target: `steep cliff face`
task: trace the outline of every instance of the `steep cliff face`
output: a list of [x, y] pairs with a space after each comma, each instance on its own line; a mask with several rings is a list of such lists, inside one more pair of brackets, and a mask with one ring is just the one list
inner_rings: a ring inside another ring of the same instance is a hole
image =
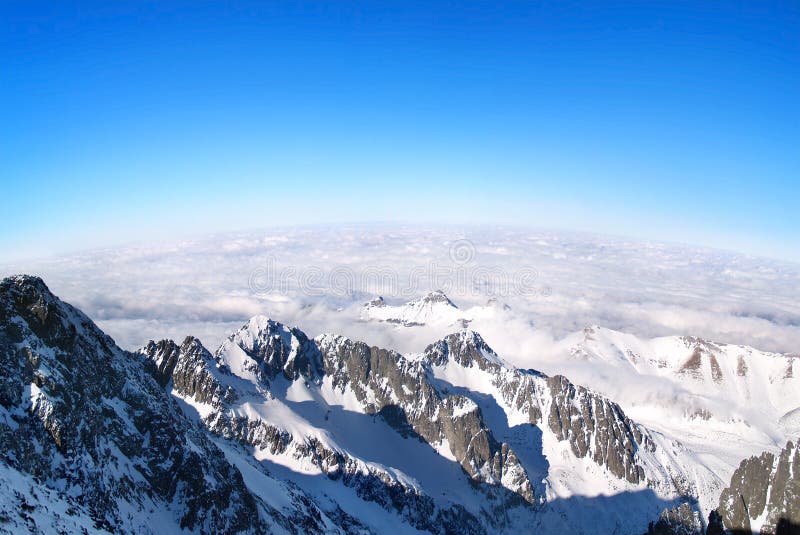
[[358, 520], [337, 509], [324, 511], [297, 486], [259, 469], [256, 462], [232, 449], [186, 415], [186, 400], [223, 408], [242, 393], [235, 377], [192, 336], [179, 345], [169, 341], [148, 344], [141, 355], [123, 352], [82, 313], [55, 297], [38, 277], [18, 276], [0, 282], [0, 471], [0, 532], [175, 533], [338, 533], [368, 530]]
[[530, 503], [534, 503], [535, 499], [530, 481], [511, 448], [495, 438], [483, 418], [480, 408], [465, 395], [444, 395], [430, 383], [424, 361], [411, 361], [394, 352], [372, 347], [340, 337], [326, 336], [318, 340], [325, 365], [325, 372], [331, 379], [332, 386], [342, 393], [350, 389], [367, 413], [382, 413], [394, 427], [402, 432], [413, 432], [430, 444], [447, 444], [451, 454], [474, 480], [494, 484], [499, 484], [517, 494]]
[[555, 440], [566, 444], [577, 459], [588, 458], [617, 478], [636, 484], [647, 482], [659, 483], [660, 474], [647, 473], [647, 461], [640, 453], [652, 453], [656, 447], [646, 431], [629, 419], [618, 405], [605, 398], [571, 382], [563, 376], [547, 377], [537, 372], [517, 370], [505, 364], [476, 332], [465, 331], [451, 335], [427, 348], [426, 353], [434, 374], [446, 381], [492, 394], [503, 407], [510, 421], [519, 421], [542, 426], [554, 435]]
[[189, 335], [180, 346], [170, 339], [157, 342], [150, 341], [140, 352], [146, 357], [145, 366], [163, 388], [171, 383], [172, 391], [181, 395], [190, 397], [202, 403], [219, 405], [224, 401], [234, 401], [237, 393], [231, 386], [223, 387], [217, 376], [226, 374], [226, 368], [215, 363], [212, 356], [199, 340]]
[[637, 458], [637, 451], [642, 447], [653, 447], [640, 430], [623, 412], [618, 405], [594, 394], [582, 387], [574, 385], [561, 375], [546, 379], [552, 397], [548, 419], [548, 425], [558, 439], [568, 441], [574, 454], [580, 458], [589, 456], [599, 465], [607, 468], [611, 473], [632, 483], [638, 483], [647, 479], [644, 468]]
[[790, 441], [777, 455], [768, 452], [743, 460], [731, 479], [730, 486], [722, 491], [718, 510], [726, 529], [752, 531], [770, 535], [778, 533], [800, 532], [800, 444]]
[[83, 314], [54, 297], [40, 279], [31, 277], [11, 277], [0, 284], [0, 440], [5, 462], [15, 472], [29, 475], [87, 513], [95, 527], [120, 532], [156, 530], [150, 516], [156, 511], [174, 524], [173, 529], [183, 528], [200, 532], [266, 532], [253, 496], [247, 491], [240, 474], [204, 434], [182, 415], [175, 404], [135, 360], [129, 358]]

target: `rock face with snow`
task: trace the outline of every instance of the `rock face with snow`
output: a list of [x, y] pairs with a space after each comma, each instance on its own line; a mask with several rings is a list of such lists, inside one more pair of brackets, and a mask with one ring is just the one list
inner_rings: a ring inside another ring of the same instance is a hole
[[373, 320], [396, 324], [400, 326], [409, 327], [420, 326], [432, 324], [445, 325], [453, 325], [457, 323], [469, 322], [470, 311], [461, 311], [442, 291], [438, 290], [430, 293], [417, 300], [409, 302], [399, 306], [389, 306], [381, 296], [365, 304], [362, 309], [362, 318], [366, 320]]
[[704, 531], [702, 523], [697, 512], [686, 502], [676, 507], [663, 511], [657, 521], [653, 522], [648, 526], [647, 535], [703, 535]]
[[[334, 509], [328, 517], [299, 487], [257, 471], [251, 464], [232, 462], [207, 431], [185, 414], [179, 394], [171, 397], [165, 388], [189, 398], [217, 404], [232, 402], [234, 389], [222, 388], [215, 378], [226, 375], [197, 340], [190, 337], [180, 346], [168, 341], [146, 346], [147, 358], [122, 351], [83, 314], [53, 295], [39, 278], [18, 275], [0, 282], [0, 484], [0, 532], [21, 533], [83, 532], [88, 533], [269, 533], [344, 532], [361, 529], [358, 520]], [[212, 364], [204, 374], [204, 363]]]
[[141, 364], [130, 359], [83, 314], [54, 297], [39, 278], [13, 277], [0, 282], [0, 440], [8, 477], [37, 482], [36, 486], [58, 495], [60, 500], [69, 504], [62, 518], [48, 518], [54, 524], [41, 526], [36, 522], [36, 509], [48, 507], [47, 502], [29, 505], [34, 509], [26, 516], [16, 517], [15, 505], [24, 508], [24, 504], [3, 503], [6, 519], [32, 531], [68, 528], [71, 515], [92, 519], [86, 529], [130, 532], [155, 528], [150, 523], [151, 514], [179, 528], [200, 532], [262, 532], [268, 528], [260, 519], [255, 498], [249, 493], [238, 470], [229, 464], [203, 431], [191, 424], [157, 383], [144, 373]]
[[769, 452], [743, 460], [733, 475], [729, 487], [723, 490], [718, 511], [726, 529], [758, 532], [765, 535], [771, 535], [783, 533], [800, 533], [800, 444], [790, 441], [777, 455]]
[[223, 400], [235, 400], [236, 392], [231, 388], [223, 388], [215, 378], [214, 367], [206, 370], [206, 364], [210, 362], [211, 356], [199, 340], [191, 336], [186, 338], [180, 346], [171, 340], [163, 340], [157, 343], [151, 341], [140, 352], [147, 357], [144, 365], [162, 387], [166, 387], [171, 380], [173, 391], [181, 395], [190, 397], [202, 403], [218, 404]]
[[493, 387], [497, 389], [502, 402], [514, 410], [523, 412], [531, 425], [545, 425], [558, 441], [566, 442], [577, 459], [588, 457], [617, 477], [635, 484], [646, 479], [644, 468], [635, 455], [640, 448], [653, 448], [636, 425], [625, 416], [619, 406], [579, 386], [574, 385], [563, 376], [545, 377], [541, 374], [520, 372], [503, 363], [494, 352], [477, 333], [467, 331], [451, 336], [426, 348], [426, 354], [434, 366], [447, 366], [450, 359], [464, 369], [476, 368], [487, 375]]
[[[656, 515], [663, 504], [691, 492], [691, 478], [662, 450], [669, 462], [661, 464], [651, 434], [630, 420], [617, 405], [559, 376], [551, 377], [510, 367], [473, 331], [463, 330], [432, 344], [421, 355], [403, 355], [332, 334], [309, 340], [303, 333], [264, 317], [255, 317], [228, 338], [213, 356], [189, 339], [180, 347], [169, 341], [149, 344], [141, 351], [157, 374], [172, 368], [172, 377], [161, 377], [160, 384], [171, 385], [172, 393], [188, 403], [212, 434], [253, 449], [254, 455], [300, 474], [324, 474], [364, 501], [371, 502], [415, 528], [438, 533], [446, 526], [489, 532], [517, 530], [532, 522], [542, 526], [568, 526], [579, 531], [586, 529], [584, 517], [568, 520], [559, 499], [570, 497], [563, 481], [578, 463], [595, 490], [599, 486], [610, 491], [651, 489], [653, 499], [640, 503], [642, 522]], [[350, 436], [355, 415], [367, 429], [382, 421], [375, 434], [364, 437], [402, 453], [405, 449], [438, 461], [444, 481], [426, 477], [425, 467], [378, 452]], [[604, 512], [615, 527], [622, 524], [626, 510]], [[193, 370], [195, 381], [182, 377], [185, 369]], [[441, 499], [449, 491], [460, 496]]]
[[[693, 533], [702, 528], [700, 500], [710, 500], [719, 479], [680, 442], [636, 422], [617, 403], [562, 376], [518, 369], [505, 362], [478, 333], [464, 328], [429, 345], [421, 354], [402, 354], [329, 333], [315, 338], [263, 316], [253, 317], [211, 353], [198, 339], [152, 341], [136, 353], [123, 352], [84, 315], [52, 295], [41, 280], [25, 276], [6, 279], [0, 286], [0, 446], [0, 531], [54, 531], [173, 532], [378, 533], [382, 532], [507, 533], [532, 530], [544, 533], [645, 533]], [[750, 516], [763, 501], [763, 526], [776, 525], [771, 512], [783, 508], [795, 515], [797, 447], [789, 443], [785, 453], [744, 461], [726, 494], [722, 517], [728, 523], [745, 521], [729, 496], [746, 495]], [[716, 351], [699, 343], [675, 372], [699, 380], [730, 377], [730, 366]], [[434, 293], [412, 306], [405, 320], [430, 319], [440, 311], [458, 310], [444, 294]], [[381, 300], [370, 303], [370, 309], [394, 309]], [[745, 359], [745, 367], [751, 371], [757, 364]]]
[[797, 371], [800, 364], [796, 356], [762, 351], [749, 347], [720, 343], [689, 336], [671, 336], [647, 339], [593, 325], [560, 341], [560, 366], [573, 380], [614, 400], [629, 417], [649, 428], [658, 430], [663, 439], [681, 444], [685, 455], [697, 459], [710, 470], [713, 476], [699, 478], [699, 505], [705, 519], [717, 506], [720, 494], [743, 459], [762, 452], [777, 454], [786, 443], [800, 436], [800, 376]]
[[485, 422], [478, 406], [468, 397], [457, 394], [447, 395], [433, 384], [425, 360], [410, 360], [396, 353], [335, 336], [325, 336], [318, 339], [325, 364], [325, 372], [330, 378], [332, 387], [342, 394], [352, 391], [367, 413], [379, 413], [399, 432], [407, 435], [414, 434], [431, 444], [448, 444], [451, 454], [470, 477], [477, 481], [501, 484], [530, 503], [534, 502], [533, 490], [524, 470], [510, 447], [495, 438]]

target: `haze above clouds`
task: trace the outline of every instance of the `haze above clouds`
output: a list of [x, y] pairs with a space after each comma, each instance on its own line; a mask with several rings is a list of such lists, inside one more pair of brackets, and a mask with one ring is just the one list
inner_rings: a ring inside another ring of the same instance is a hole
[[[593, 235], [503, 227], [433, 227], [387, 226], [352, 226], [287, 228], [226, 234], [179, 243], [118, 248], [0, 266], [3, 275], [21, 272], [41, 275], [56, 294], [82, 309], [125, 348], [135, 349], [151, 338], [197, 336], [212, 349], [250, 316], [263, 313], [314, 335], [331, 331], [403, 351], [418, 351], [453, 327], [398, 328], [389, 324], [367, 324], [359, 320], [361, 304], [379, 294], [397, 304], [440, 288], [461, 308], [485, 304], [493, 296], [500, 305], [492, 320], [472, 324], [499, 352], [517, 365], [536, 365], [564, 335], [594, 324], [646, 337], [687, 334], [779, 352], [800, 352], [800, 265], [708, 249]], [[506, 285], [486, 285], [485, 280], [506, 281]]]

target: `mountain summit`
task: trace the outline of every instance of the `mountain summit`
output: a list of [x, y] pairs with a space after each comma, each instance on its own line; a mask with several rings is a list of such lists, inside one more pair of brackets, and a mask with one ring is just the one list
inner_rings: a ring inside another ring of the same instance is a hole
[[447, 296], [442, 290], [435, 290], [416, 300], [411, 301], [399, 306], [390, 306], [380, 297], [365, 304], [362, 309], [362, 318], [366, 320], [374, 320], [397, 324], [401, 326], [410, 327], [428, 325], [454, 325], [460, 320], [466, 319], [464, 314]]

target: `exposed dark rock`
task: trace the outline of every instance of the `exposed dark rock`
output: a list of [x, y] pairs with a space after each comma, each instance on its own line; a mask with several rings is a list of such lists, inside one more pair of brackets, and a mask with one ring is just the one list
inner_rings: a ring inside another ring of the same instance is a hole
[[224, 402], [231, 402], [236, 400], [236, 392], [230, 387], [223, 387], [217, 375], [229, 375], [229, 371], [223, 366], [217, 363], [212, 356], [199, 340], [190, 336], [179, 347], [173, 340], [150, 341], [140, 352], [145, 358], [146, 368], [151, 372], [162, 387], [167, 386], [170, 381], [175, 392], [195, 399], [200, 402], [219, 406]]
[[20, 276], [0, 281], [0, 381], [2, 385], [2, 408], [12, 419], [0, 419], [0, 444], [5, 460], [12, 468], [46, 482], [62, 482], [58, 492], [77, 496], [77, 504], [87, 509], [100, 527], [118, 532], [139, 531], [136, 525], [129, 524], [124, 510], [157, 506], [171, 512], [179, 526], [200, 533], [237, 532], [266, 532], [268, 527], [261, 519], [254, 498], [247, 490], [239, 473], [197, 427], [187, 420], [158, 383], [145, 372], [141, 362], [124, 353], [82, 313], [52, 295], [40, 278]]
[[410, 362], [397, 353], [339, 337], [327, 337], [319, 341], [326, 375], [331, 376], [334, 387], [344, 390], [349, 387], [365, 406], [367, 412], [390, 415], [388, 421], [402, 433], [412, 431], [429, 443], [438, 443], [446, 439], [453, 454], [467, 473], [478, 481], [497, 484], [508, 474], [513, 474], [515, 491], [528, 502], [534, 503], [533, 489], [523, 469], [510, 447], [497, 441], [486, 424], [479, 408], [470, 400], [462, 396], [442, 394], [429, 380], [422, 364]]
[[698, 514], [689, 503], [683, 503], [672, 508], [664, 510], [657, 521], [651, 522], [646, 535], [703, 535], [703, 527]]
[[574, 385], [562, 376], [554, 376], [547, 380], [552, 397], [548, 422], [550, 428], [560, 440], [568, 440], [576, 457], [585, 457], [589, 454], [597, 464], [604, 466], [613, 474], [635, 484], [646, 479], [643, 467], [637, 464], [636, 453], [639, 447], [646, 444], [645, 439], [636, 425], [626, 416], [618, 405], [579, 386]]
[[748, 367], [744, 357], [740, 354], [737, 361], [737, 375], [743, 377], [747, 375]]
[[299, 329], [287, 327], [273, 320], [261, 316], [252, 319], [239, 330], [228, 338], [225, 344], [237, 346], [256, 362], [258, 367], [256, 373], [262, 376], [265, 385], [269, 385], [269, 379], [274, 379], [278, 374], [282, 374], [289, 380], [301, 377], [312, 380], [319, 375], [321, 368], [320, 356], [315, 344]]
[[440, 290], [435, 291], [431, 292], [422, 298], [420, 302], [427, 303], [442, 303], [452, 307], [457, 308], [455, 304], [450, 300], [444, 292]]
[[722, 491], [718, 511], [726, 529], [751, 531], [753, 520], [763, 516], [765, 519], [760, 532], [765, 535], [771, 535], [783, 530], [791, 530], [795, 526], [800, 525], [800, 447], [790, 440], [777, 456], [769, 452], [743, 460], [731, 478], [730, 486]]

